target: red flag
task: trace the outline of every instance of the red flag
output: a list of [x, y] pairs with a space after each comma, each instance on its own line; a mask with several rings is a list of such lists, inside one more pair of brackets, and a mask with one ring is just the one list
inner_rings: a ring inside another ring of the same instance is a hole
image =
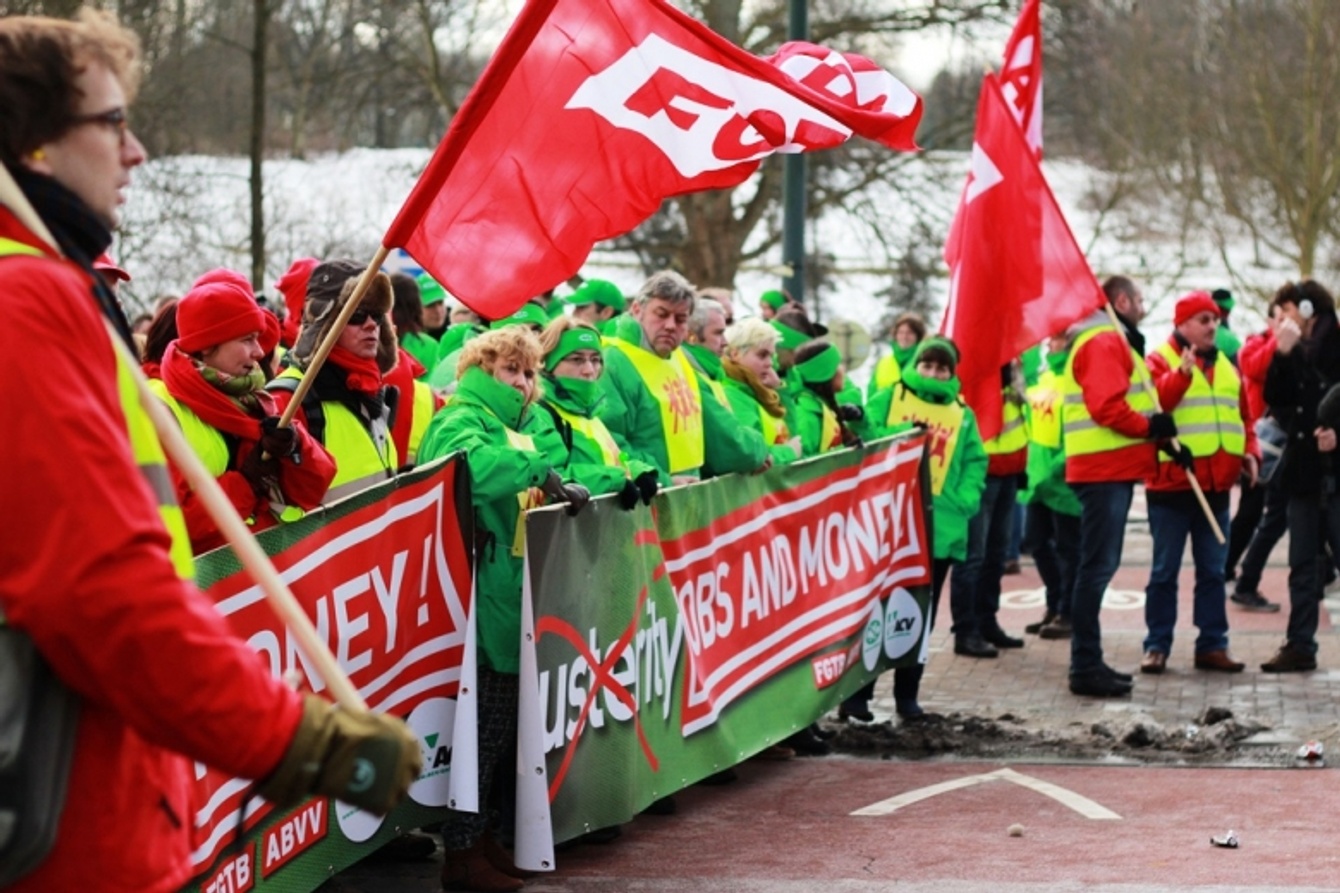
[[740, 184], [773, 152], [796, 152], [837, 145], [855, 133], [896, 149], [915, 149], [913, 137], [922, 109], [920, 97], [868, 60], [806, 44], [787, 44], [769, 60], [751, 56], [662, 0], [530, 0], [472, 91], [384, 239], [386, 248], [402, 247], [450, 291], [487, 318], [499, 318], [577, 272], [596, 242], [627, 232], [654, 213], [665, 197]]
[[1040, 0], [1027, 0], [1006, 45], [1002, 67], [999, 76], [1002, 92], [1015, 118], [1025, 133], [1029, 145], [1041, 158], [1042, 146], [1042, 37], [1040, 23]]
[[1001, 367], [1030, 347], [1102, 307], [1105, 298], [1041, 172], [1040, 166], [1013, 117], [994, 74], [983, 79], [969, 173], [944, 254], [951, 273], [951, 290], [941, 331], [958, 343], [963, 358], [958, 368], [964, 398], [977, 414], [983, 439], [991, 439], [1001, 428]]

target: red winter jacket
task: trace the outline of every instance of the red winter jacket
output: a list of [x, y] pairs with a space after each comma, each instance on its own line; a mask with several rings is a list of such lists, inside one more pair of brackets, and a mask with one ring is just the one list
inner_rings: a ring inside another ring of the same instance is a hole
[[1272, 331], [1248, 335], [1238, 353], [1237, 360], [1247, 401], [1249, 427], [1254, 426], [1255, 421], [1263, 416], [1267, 408], [1264, 399], [1263, 393], [1267, 371], [1275, 352], [1275, 337]]
[[[1226, 492], [1236, 484], [1242, 467], [1242, 457], [1231, 455], [1221, 449], [1210, 457], [1197, 457], [1194, 461], [1195, 476], [1205, 492]], [[1173, 412], [1190, 386], [1191, 378], [1169, 365], [1165, 358], [1156, 352], [1150, 352], [1146, 361], [1159, 395], [1160, 406], [1167, 412]], [[1145, 481], [1149, 491], [1189, 491], [1191, 487], [1184, 470], [1172, 462], [1159, 462], [1158, 467]], [[1240, 392], [1239, 410], [1245, 422], [1245, 452], [1259, 459], [1259, 448], [1254, 431], [1249, 421], [1245, 386]], [[1197, 356], [1197, 364], [1210, 382], [1214, 382], [1214, 364], [1202, 356]], [[1179, 354], [1182, 348], [1173, 337], [1168, 342]]]
[[[102, 893], [155, 893], [176, 890], [188, 879], [193, 840], [193, 759], [245, 778], [265, 777], [277, 765], [294, 735], [301, 712], [300, 697], [282, 685], [194, 586], [177, 578], [169, 558], [169, 541], [153, 495], [132, 456], [119, 396], [113, 348], [90, 290], [92, 281], [82, 270], [53, 258], [10, 256], [0, 259], [0, 289], [7, 311], [0, 333], [0, 412], [7, 422], [0, 443], [0, 516], [6, 519], [0, 542], [0, 606], [13, 626], [27, 633], [58, 675], [82, 700], [67, 800], [54, 849], [41, 865], [6, 892], [95, 891]], [[41, 245], [0, 208], [0, 237]]]
[[[1116, 331], [1103, 331], [1084, 343], [1073, 359], [1073, 371], [1076, 382], [1081, 389], [1088, 412], [1097, 423], [1127, 437], [1142, 439], [1148, 436], [1149, 422], [1145, 416], [1131, 409], [1126, 399], [1134, 364], [1131, 347], [1124, 336]], [[1066, 483], [1118, 482], [1143, 480], [1153, 469], [1156, 461], [1155, 445], [1151, 440], [1104, 452], [1066, 457]]]

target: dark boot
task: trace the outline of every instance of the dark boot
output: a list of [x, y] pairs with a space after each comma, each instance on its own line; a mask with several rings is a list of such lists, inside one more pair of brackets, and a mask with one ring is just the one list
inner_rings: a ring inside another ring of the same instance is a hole
[[521, 879], [527, 879], [537, 876], [538, 872], [520, 868], [516, 866], [513, 856], [490, 835], [486, 833], [481, 840], [480, 845], [481, 850], [491, 865], [500, 872], [514, 878]]
[[483, 851], [482, 839], [465, 850], [446, 851], [440, 878], [443, 890], [455, 893], [506, 893], [522, 889], [523, 881], [500, 871], [493, 866]]

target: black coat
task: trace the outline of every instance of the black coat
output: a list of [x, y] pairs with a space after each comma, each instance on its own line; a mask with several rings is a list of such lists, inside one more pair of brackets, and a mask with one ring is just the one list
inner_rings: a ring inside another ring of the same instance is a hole
[[1272, 413], [1288, 433], [1288, 438], [1278, 471], [1280, 481], [1286, 492], [1300, 494], [1323, 492], [1329, 477], [1331, 492], [1340, 467], [1340, 450], [1325, 454], [1319, 453], [1313, 432], [1317, 426], [1317, 406], [1332, 384], [1340, 383], [1340, 327], [1333, 312], [1326, 311], [1318, 315], [1311, 334], [1286, 356], [1276, 353], [1268, 368], [1263, 395]]

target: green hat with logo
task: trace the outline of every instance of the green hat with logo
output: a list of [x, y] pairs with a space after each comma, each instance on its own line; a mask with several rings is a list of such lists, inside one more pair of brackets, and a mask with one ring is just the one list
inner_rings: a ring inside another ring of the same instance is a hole
[[569, 304], [576, 306], [594, 303], [604, 307], [609, 307], [614, 309], [616, 313], [622, 313], [626, 306], [626, 300], [620, 289], [610, 281], [599, 279], [586, 279], [575, 293], [566, 299]]
[[447, 294], [444, 288], [427, 272], [422, 272], [416, 279], [419, 289], [421, 304], [426, 307], [445, 301]]
[[490, 329], [498, 329], [513, 325], [534, 325], [542, 328], [550, 322], [548, 315], [544, 308], [532, 302], [527, 302], [511, 315], [495, 321], [490, 325]]
[[591, 350], [600, 351], [602, 347], [602, 339], [598, 332], [585, 326], [576, 326], [565, 331], [554, 348], [545, 359], [545, 366], [546, 370], [552, 371], [563, 358], [578, 350]]

